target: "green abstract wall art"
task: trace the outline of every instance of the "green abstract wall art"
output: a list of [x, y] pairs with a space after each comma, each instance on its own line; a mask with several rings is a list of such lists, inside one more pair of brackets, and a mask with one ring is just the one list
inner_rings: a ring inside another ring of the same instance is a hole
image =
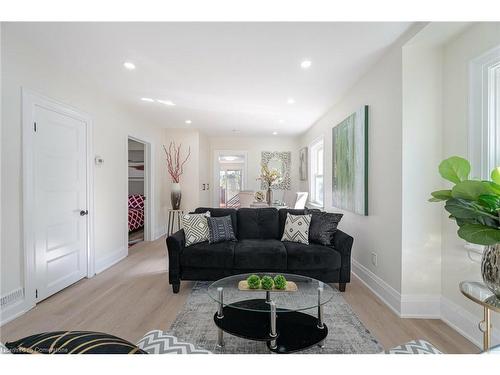
[[332, 206], [353, 212], [362, 215], [368, 215], [368, 106], [364, 106], [357, 111], [353, 113], [332, 129]]

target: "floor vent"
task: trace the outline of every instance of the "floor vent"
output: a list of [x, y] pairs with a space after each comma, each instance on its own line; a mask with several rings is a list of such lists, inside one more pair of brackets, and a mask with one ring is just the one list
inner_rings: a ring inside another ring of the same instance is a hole
[[23, 288], [19, 288], [5, 295], [0, 298], [0, 308], [4, 308], [8, 306], [9, 305], [13, 304], [18, 301], [22, 300], [24, 297], [24, 290]]

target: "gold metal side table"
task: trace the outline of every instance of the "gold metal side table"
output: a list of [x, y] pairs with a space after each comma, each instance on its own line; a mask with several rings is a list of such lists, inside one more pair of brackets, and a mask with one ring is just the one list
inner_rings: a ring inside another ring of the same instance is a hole
[[478, 326], [479, 330], [483, 333], [483, 349], [486, 353], [490, 348], [491, 338], [491, 327], [492, 329], [490, 312], [493, 311], [500, 313], [500, 299], [495, 296], [486, 286], [485, 284], [478, 282], [464, 281], [460, 283], [460, 290], [464, 296], [465, 296], [476, 303], [482, 306], [484, 310], [484, 316], [483, 321], [480, 322]]

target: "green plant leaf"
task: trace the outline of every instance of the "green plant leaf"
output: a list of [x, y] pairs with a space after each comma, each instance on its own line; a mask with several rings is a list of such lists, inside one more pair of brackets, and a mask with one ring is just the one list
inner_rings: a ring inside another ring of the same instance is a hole
[[439, 201], [445, 201], [453, 197], [452, 196], [451, 193], [453, 192], [450, 190], [439, 190], [431, 193], [432, 198], [431, 199], [430, 201], [434, 202]]
[[494, 193], [489, 184], [485, 182], [481, 181], [471, 180], [465, 180], [467, 181], [460, 182], [455, 185], [452, 190], [452, 196], [455, 198], [465, 199], [473, 201], [477, 200], [480, 195], [485, 195], [489, 194]]
[[476, 219], [481, 213], [471, 204], [472, 203], [462, 199], [452, 198], [446, 202], [445, 207], [446, 211], [448, 211], [453, 217], [461, 219]]
[[446, 202], [445, 209], [456, 219], [459, 226], [464, 223], [464, 219], [465, 220], [470, 223], [476, 223], [481, 224], [495, 228], [499, 226], [498, 217], [484, 210], [484, 208], [474, 202], [462, 199], [452, 198]]
[[480, 195], [478, 198], [478, 203], [492, 213], [497, 213], [500, 209], [500, 196], [491, 194], [487, 194], [485, 195]]
[[500, 195], [500, 185], [494, 182], [488, 181], [484, 181], [489, 187], [494, 194], [499, 195]]
[[442, 177], [447, 180], [456, 184], [468, 179], [471, 167], [469, 162], [465, 159], [457, 156], [453, 156], [441, 162], [439, 166], [439, 172]]
[[469, 242], [474, 244], [485, 245], [492, 245], [500, 242], [500, 230], [479, 224], [465, 224], [459, 228], [458, 233], [459, 237]]
[[500, 185], [500, 167], [497, 167], [493, 169], [491, 173], [491, 178], [493, 182], [499, 185]]
[[454, 218], [458, 226], [461, 227], [464, 225], [469, 224], [480, 224], [477, 220], [473, 219], [464, 219]]

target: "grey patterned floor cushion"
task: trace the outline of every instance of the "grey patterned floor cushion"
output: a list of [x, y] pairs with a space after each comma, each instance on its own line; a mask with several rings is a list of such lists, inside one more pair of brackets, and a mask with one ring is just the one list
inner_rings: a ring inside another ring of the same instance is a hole
[[387, 354], [444, 354], [440, 351], [430, 343], [424, 340], [414, 340], [407, 343], [393, 348], [387, 351]]
[[145, 335], [137, 344], [138, 347], [150, 354], [212, 354], [210, 351], [196, 347], [192, 344], [178, 341], [177, 337], [169, 335], [160, 330], [154, 330], [145, 334]]

